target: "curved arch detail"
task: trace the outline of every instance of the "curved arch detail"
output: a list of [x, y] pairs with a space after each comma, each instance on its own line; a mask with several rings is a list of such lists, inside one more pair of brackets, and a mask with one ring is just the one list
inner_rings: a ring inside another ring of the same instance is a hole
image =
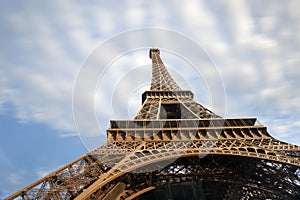
[[[76, 199], [84, 199], [88, 197], [105, 185], [116, 179], [121, 176], [128, 172], [138, 169], [151, 164], [156, 163], [163, 161], [168, 161], [171, 163], [178, 158], [183, 157], [187, 157], [213, 155], [233, 156], [244, 157], [257, 158], [272, 161], [279, 163], [286, 164], [299, 167], [300, 163], [299, 159], [282, 155], [278, 152], [271, 151], [267, 149], [263, 149], [256, 146], [254, 150], [252, 146], [250, 151], [248, 151], [249, 146], [244, 143], [236, 142], [238, 143], [231, 143], [231, 148], [225, 147], [223, 141], [206, 141], [206, 143], [203, 141], [172, 141], [167, 143], [168, 146], [173, 148], [147, 148], [147, 144], [145, 142], [140, 144], [140, 146], [134, 151], [127, 155], [118, 163], [112, 167], [109, 171], [104, 174], [96, 181], [89, 187], [79, 195]], [[104, 152], [98, 151], [99, 154]], [[241, 150], [243, 147], [244, 151]]]

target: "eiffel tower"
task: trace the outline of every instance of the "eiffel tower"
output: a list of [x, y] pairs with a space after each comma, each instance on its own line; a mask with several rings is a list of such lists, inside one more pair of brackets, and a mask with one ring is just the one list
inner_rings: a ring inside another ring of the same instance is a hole
[[268, 133], [266, 127], [256, 123], [256, 118], [223, 118], [196, 102], [191, 91], [182, 90], [169, 74], [160, 57], [160, 50], [151, 48], [150, 55], [152, 62], [152, 78], [150, 90], [143, 93], [142, 98], [142, 107], [132, 120], [112, 120], [107, 131], [107, 140], [105, 144], [35, 182], [7, 198], [8, 199], [103, 199], [107, 200], [118, 199], [214, 199], [300, 199], [300, 147], [277, 140]]

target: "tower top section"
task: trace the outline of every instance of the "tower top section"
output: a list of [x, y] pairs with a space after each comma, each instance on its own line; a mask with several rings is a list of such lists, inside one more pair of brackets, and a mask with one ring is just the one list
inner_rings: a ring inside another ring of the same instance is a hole
[[145, 91], [142, 96], [142, 107], [135, 116], [133, 120], [159, 120], [174, 119], [178, 120], [191, 119], [216, 118], [220, 118], [220, 117], [200, 104], [194, 101], [194, 96], [192, 92], [188, 90], [182, 90], [173, 79], [166, 68], [162, 61], [160, 57], [160, 50], [156, 48], [152, 48], [149, 52], [150, 57], [152, 60], [152, 79], [151, 84], [150, 91]]
[[149, 52], [149, 55], [152, 60], [152, 77], [151, 86], [150, 90], [155, 91], [180, 91], [181, 89], [178, 85], [173, 79], [166, 68], [160, 57], [160, 50], [156, 48], [152, 48]]

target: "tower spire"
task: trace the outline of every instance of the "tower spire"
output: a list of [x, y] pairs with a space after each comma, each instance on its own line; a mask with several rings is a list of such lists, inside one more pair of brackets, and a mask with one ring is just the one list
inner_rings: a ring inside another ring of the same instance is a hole
[[220, 118], [220, 117], [197, 102], [193, 100], [194, 94], [190, 91], [186, 90], [182, 90], [174, 80], [167, 70], [160, 57], [160, 53], [159, 49], [154, 48], [150, 49], [149, 55], [152, 60], [152, 79], [151, 84], [150, 91], [146, 91], [142, 96], [142, 107], [139, 111], [134, 118], [135, 120], [156, 119], [189, 119], [212, 118]]
[[152, 60], [152, 77], [151, 86], [150, 90], [155, 91], [180, 91], [181, 89], [178, 85], [173, 79], [166, 68], [160, 57], [160, 53], [159, 49], [151, 48], [153, 49], [150, 49], [149, 55]]

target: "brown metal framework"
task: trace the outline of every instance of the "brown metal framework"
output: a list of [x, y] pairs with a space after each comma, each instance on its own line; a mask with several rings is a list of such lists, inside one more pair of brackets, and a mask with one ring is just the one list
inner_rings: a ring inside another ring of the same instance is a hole
[[105, 144], [28, 186], [7, 198], [8, 199], [156, 199], [280, 199], [300, 199], [300, 147], [277, 140], [270, 136], [265, 126], [256, 124], [256, 118], [224, 119], [193, 100], [193, 92], [181, 90], [166, 69], [160, 57], [160, 50], [151, 48], [150, 53], [153, 67], [151, 89], [143, 94], [143, 106], [132, 120], [111, 121], [107, 133], [107, 140]]

